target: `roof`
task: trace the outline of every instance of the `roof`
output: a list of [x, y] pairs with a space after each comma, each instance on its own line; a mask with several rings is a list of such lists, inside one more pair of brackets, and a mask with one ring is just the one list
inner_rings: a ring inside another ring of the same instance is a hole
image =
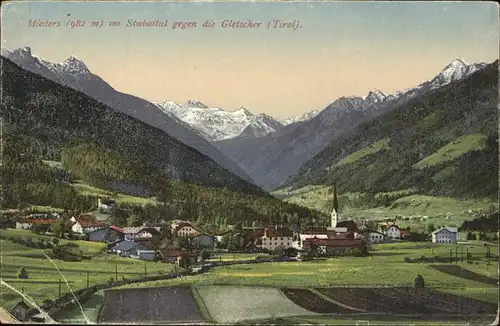
[[222, 231], [214, 232], [215, 237], [216, 236], [221, 236], [232, 232], [229, 230], [224, 230], [226, 231]]
[[85, 214], [83, 214], [76, 217], [75, 216], [75, 221], [85, 228], [86, 227], [105, 227], [106, 223], [103, 221], [96, 220], [94, 216]]
[[21, 223], [25, 223], [41, 225], [48, 225], [53, 224], [59, 221], [58, 219], [46, 219], [48, 218], [40, 219], [36, 219], [29, 218], [25, 219], [21, 219], [20, 222]]
[[135, 234], [145, 228], [141, 226], [142, 227], [125, 227], [122, 229], [124, 234]]
[[439, 229], [432, 232], [431, 234], [436, 234], [442, 231], [446, 230], [452, 233], [456, 233], [458, 232], [456, 227], [443, 227]]
[[141, 244], [133, 241], [130, 241], [124, 240], [117, 243], [112, 247], [110, 248], [113, 250], [128, 251], [137, 246]]
[[199, 252], [197, 251], [176, 250], [172, 250], [164, 249], [158, 251], [164, 258], [181, 257], [195, 257], [199, 255]]
[[385, 227], [388, 229], [392, 227], [396, 227], [397, 229], [401, 230], [401, 228], [395, 224], [391, 224]]
[[108, 206], [109, 205], [116, 205], [116, 201], [114, 200], [108, 199], [106, 199], [101, 202], [101, 203]]
[[269, 237], [293, 237], [293, 232], [290, 228], [286, 227], [270, 227], [266, 229], [267, 232], [266, 236]]
[[124, 230], [121, 228], [117, 226], [113, 225], [112, 224], [109, 228], [121, 233], [124, 233]]
[[16, 324], [20, 323], [17, 319], [10, 314], [5, 308], [1, 307], [0, 308], [0, 323], [3, 324]]
[[153, 227], [144, 227], [140, 229], [139, 232], [144, 231], [144, 232], [148, 232], [152, 234], [160, 234], [159, 230]]
[[259, 238], [264, 236], [264, 229], [259, 229], [261, 230], [257, 230], [250, 233], [249, 236], [253, 238]]
[[313, 243], [320, 246], [335, 247], [353, 247], [358, 246], [363, 242], [359, 239], [349, 239], [342, 238], [338, 239], [310, 239], [303, 241], [306, 243]]
[[204, 233], [197, 231], [196, 232], [196, 233], [189, 235], [186, 236], [189, 238], [195, 238], [199, 236], [204, 236], [202, 235], [209, 237], [214, 238], [214, 236]]
[[359, 233], [360, 233], [360, 231], [356, 225], [352, 220], [348, 220], [346, 221], [341, 221], [337, 223], [336, 227], [339, 228], [344, 227], [348, 229], [348, 231]]

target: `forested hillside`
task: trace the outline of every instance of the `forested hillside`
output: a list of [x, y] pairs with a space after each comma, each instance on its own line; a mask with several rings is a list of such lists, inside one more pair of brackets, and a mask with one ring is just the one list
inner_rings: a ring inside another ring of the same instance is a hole
[[158, 177], [164, 176], [171, 179], [183, 179], [187, 181], [215, 187], [225, 187], [237, 191], [256, 193], [263, 193], [260, 189], [216, 164], [214, 161], [158, 129], [108, 107], [87, 96], [72, 89], [65, 87], [22, 69], [7, 59], [2, 58], [2, 114], [5, 118], [7, 128], [13, 132], [26, 136], [38, 148], [43, 159], [59, 160], [62, 148], [69, 142], [94, 144], [105, 149], [110, 149], [133, 160], [135, 164], [146, 170], [153, 168], [162, 173]]
[[3, 80], [2, 115], [5, 119], [4, 132], [2, 140], [4, 149], [2, 172], [3, 196], [2, 209], [23, 207], [28, 204], [50, 206], [82, 213], [96, 208], [95, 195], [83, 197], [67, 179], [61, 177], [60, 171], [45, 164], [42, 160], [59, 160], [72, 177], [86, 184], [109, 191], [146, 197], [155, 197], [156, 205], [120, 204], [111, 221], [120, 225], [139, 225], [146, 222], [180, 218], [206, 224], [228, 225], [240, 222], [244, 225], [251, 225], [254, 221], [271, 222], [285, 221], [294, 222], [305, 219], [319, 218], [321, 214], [310, 209], [280, 201], [220, 167], [207, 157], [177, 141], [161, 131], [109, 108], [79, 93], [27, 72], [6, 60], [2, 59], [4, 66]]
[[412, 188], [419, 193], [431, 195], [449, 196], [459, 198], [498, 197], [498, 61], [478, 71], [466, 79], [446, 86], [427, 94], [357, 127], [347, 134], [334, 140], [329, 146], [304, 165], [299, 172], [292, 176], [287, 185], [296, 189], [308, 185], [328, 185], [336, 182], [340, 192], [356, 192], [371, 193], [390, 192]]

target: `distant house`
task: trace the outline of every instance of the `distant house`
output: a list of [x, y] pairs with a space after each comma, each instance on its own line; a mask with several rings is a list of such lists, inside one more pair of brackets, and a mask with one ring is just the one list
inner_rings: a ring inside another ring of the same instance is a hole
[[346, 234], [352, 234], [353, 238], [358, 238], [361, 236], [361, 232], [355, 223], [351, 220], [344, 220], [346, 221], [341, 221], [337, 222], [336, 227], [339, 228], [346, 228], [347, 230]]
[[154, 261], [156, 258], [156, 251], [152, 250], [143, 249], [143, 245], [140, 245], [133, 247], [128, 253], [131, 258], [139, 259], [149, 261]]
[[336, 237], [325, 239], [321, 239], [315, 238], [304, 241], [303, 248], [306, 250], [311, 250], [313, 245], [317, 247], [318, 254], [323, 255], [333, 255], [336, 251], [344, 249], [363, 249], [363, 243], [361, 239], [357, 239], [338, 236], [334, 236]]
[[23, 218], [25, 219], [21, 219], [16, 222], [16, 229], [32, 229], [34, 225], [46, 226], [48, 229], [52, 224], [57, 223], [58, 219], [47, 219]]
[[188, 236], [191, 242], [191, 244], [197, 248], [203, 248], [210, 249], [214, 248], [215, 242], [215, 238], [214, 236], [203, 233], [197, 232], [199, 233]]
[[19, 321], [23, 322], [29, 320], [28, 310], [31, 308], [22, 300], [16, 304], [12, 309], [10, 313], [11, 315]]
[[222, 241], [222, 239], [227, 236], [231, 234], [231, 231], [227, 230], [227, 231], [218, 232], [214, 234], [215, 239], [217, 243], [223, 242]]
[[124, 226], [123, 231], [125, 238], [125, 240], [133, 241], [139, 238], [144, 239], [150, 239], [150, 240], [160, 235], [161, 234], [160, 229], [161, 231], [161, 227], [146, 227], [145, 225], [138, 227], [125, 227]]
[[370, 243], [380, 243], [386, 241], [387, 237], [384, 233], [381, 232], [368, 230], [363, 233], [363, 235], [366, 241]]
[[177, 235], [177, 236], [184, 237], [190, 236], [201, 232], [188, 223], [182, 223], [178, 225], [175, 231]]
[[111, 251], [117, 253], [118, 255], [128, 257], [130, 254], [131, 250], [135, 248], [135, 252], [137, 252], [137, 250], [147, 250], [149, 249], [145, 246], [139, 243], [132, 241], [123, 240], [123, 241], [118, 242], [111, 245], [110, 248]]
[[166, 262], [175, 263], [181, 266], [181, 262], [184, 258], [190, 265], [195, 264], [203, 261], [202, 252], [200, 251], [175, 250], [170, 250], [166, 249], [164, 250], [159, 250], [158, 252], [160, 257], [162, 261]]
[[437, 230], [436, 230], [431, 234], [433, 243], [456, 243], [458, 238], [458, 232], [457, 228], [453, 227], [444, 227]]
[[390, 225], [385, 228], [384, 227], [382, 232], [386, 234], [389, 238], [394, 239], [400, 239], [401, 237], [401, 228], [396, 225], [397, 224], [394, 224]]
[[120, 240], [124, 239], [123, 229], [120, 228], [116, 226], [112, 225], [95, 231], [90, 232], [88, 235], [88, 240], [91, 241], [97, 241], [101, 242], [114, 243]]
[[102, 221], [96, 220], [95, 217], [89, 214], [83, 214], [76, 217], [72, 217], [70, 220], [74, 223], [71, 228], [74, 233], [83, 234], [88, 234], [92, 232], [106, 227], [106, 223]]
[[268, 250], [273, 250], [279, 247], [289, 248], [294, 246], [294, 242], [299, 239], [299, 234], [294, 232], [293, 230], [288, 227], [284, 226], [272, 226], [263, 230], [263, 234], [261, 238], [261, 248]]
[[101, 198], [98, 198], [98, 209], [103, 213], [111, 213], [116, 207], [116, 203], [114, 200], [110, 199], [105, 199], [101, 200]]

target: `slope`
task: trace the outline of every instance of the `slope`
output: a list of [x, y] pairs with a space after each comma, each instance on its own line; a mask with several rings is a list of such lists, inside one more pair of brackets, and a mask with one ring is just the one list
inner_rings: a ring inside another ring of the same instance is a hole
[[24, 70], [9, 60], [2, 58], [2, 114], [5, 118], [7, 127], [13, 133], [26, 136], [35, 146], [44, 159], [59, 160], [62, 148], [69, 143], [91, 143], [103, 148], [110, 149], [130, 158], [145, 170], [152, 169], [160, 173], [159, 177], [172, 178], [214, 187], [226, 187], [232, 190], [253, 193], [262, 193], [260, 189], [223, 168], [211, 159], [160, 130], [127, 115], [121, 113], [81, 93]]
[[365, 192], [369, 193], [388, 192], [412, 188], [423, 194], [462, 198], [496, 197], [498, 193], [498, 61], [474, 73], [465, 79], [430, 92], [370, 121], [363, 123], [346, 134], [336, 139], [326, 148], [310, 160], [289, 180], [288, 185], [296, 189], [309, 184], [326, 185], [336, 182], [341, 192]]
[[251, 178], [234, 162], [222, 153], [201, 135], [186, 123], [179, 119], [175, 115], [164, 112], [156, 105], [136, 96], [119, 92], [98, 76], [92, 73], [82, 61], [72, 56], [62, 63], [51, 63], [32, 55], [30, 47], [10, 51], [2, 48], [2, 56], [11, 60], [22, 68], [65, 86], [72, 88], [89, 96], [110, 107], [166, 132], [170, 135], [214, 160], [218, 164], [248, 181], [252, 182]]

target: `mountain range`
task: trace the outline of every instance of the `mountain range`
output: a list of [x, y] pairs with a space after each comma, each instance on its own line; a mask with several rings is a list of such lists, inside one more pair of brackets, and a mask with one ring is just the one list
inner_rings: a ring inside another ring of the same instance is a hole
[[189, 146], [210, 157], [221, 166], [243, 178], [267, 190], [275, 188], [286, 183], [288, 178], [299, 170], [303, 165], [329, 145], [337, 138], [349, 132], [361, 124], [383, 115], [411, 101], [452, 83], [460, 81], [485, 67], [485, 63], [469, 64], [460, 59], [454, 60], [435, 76], [415, 87], [403, 90], [387, 95], [379, 90], [374, 89], [365, 96], [343, 96], [333, 101], [322, 110], [315, 110], [298, 117], [279, 120], [264, 114], [254, 114], [242, 107], [234, 111], [228, 111], [216, 106], [208, 106], [199, 101], [189, 100], [183, 106], [170, 101], [154, 103], [115, 90], [98, 76], [93, 74], [81, 60], [71, 57], [59, 64], [51, 63], [32, 55], [29, 47], [11, 51], [2, 49], [2, 56], [8, 58], [23, 68], [81, 92], [115, 109], [160, 129]]
[[[8, 59], [2, 58], [2, 91], [1, 112], [5, 122], [4, 132], [26, 140], [42, 159], [68, 162], [80, 171], [80, 177], [86, 176], [94, 185], [127, 193], [138, 192], [151, 195], [164, 190], [167, 180], [180, 180], [184, 182], [245, 193], [264, 195], [261, 189], [218, 165], [215, 161], [193, 148], [188, 146], [164, 131], [108, 106], [80, 92], [23, 69]], [[71, 65], [65, 67], [67, 72], [72, 73]]]
[[349, 131], [363, 122], [370, 120], [425, 94], [456, 81], [460, 80], [485, 67], [485, 63], [473, 64], [468, 64], [461, 60], [454, 60], [437, 75], [429, 80], [413, 88], [387, 95], [377, 90], [371, 91], [364, 97], [352, 96], [338, 98], [320, 112], [309, 119], [289, 124], [278, 130], [262, 137], [252, 138], [237, 137], [216, 142], [217, 147], [246, 171], [256, 183], [265, 189], [272, 189], [282, 184], [305, 163], [331, 143], [335, 138]]
[[15, 63], [26, 70], [83, 93], [110, 107], [137, 119], [147, 124], [160, 129], [187, 145], [206, 155], [223, 167], [248, 181], [252, 180], [237, 164], [223, 154], [212, 144], [203, 137], [200, 133], [168, 111], [162, 110], [156, 105], [150, 102], [132, 95], [122, 93], [116, 90], [101, 78], [90, 71], [83, 61], [73, 56], [60, 63], [52, 63], [32, 55], [30, 47], [11, 50], [2, 48], [1, 55]]
[[[460, 69], [452, 71], [448, 69], [425, 85], [431, 89], [421, 96], [417, 96], [380, 116], [363, 122], [338, 137], [301, 167], [283, 186], [295, 189], [308, 185], [329, 185], [336, 183], [342, 193], [393, 193], [399, 190], [413, 189], [416, 193], [466, 199], [487, 197], [497, 199], [499, 171], [498, 122], [499, 78], [498, 61], [472, 70], [461, 65], [451, 65]], [[438, 88], [431, 88], [440, 83], [447, 83]]]

